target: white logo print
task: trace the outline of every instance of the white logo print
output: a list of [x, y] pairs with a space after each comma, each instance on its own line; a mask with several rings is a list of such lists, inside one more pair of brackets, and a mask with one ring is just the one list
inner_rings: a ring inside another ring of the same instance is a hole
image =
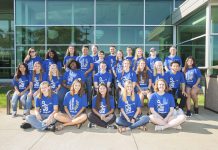
[[132, 112], [131, 106], [132, 105], [128, 104], [128, 101], [125, 106], [126, 114], [128, 114]]
[[175, 82], [173, 78], [171, 76], [170, 78], [170, 85], [168, 85], [172, 88], [175, 86]]
[[106, 112], [106, 106], [103, 105], [103, 102], [101, 102], [99, 113], [101, 114], [105, 114]]

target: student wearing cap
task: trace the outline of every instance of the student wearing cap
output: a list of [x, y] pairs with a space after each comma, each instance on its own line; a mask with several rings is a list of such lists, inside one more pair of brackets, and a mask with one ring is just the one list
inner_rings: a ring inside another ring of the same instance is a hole
[[150, 57], [147, 58], [147, 62], [146, 62], [149, 69], [153, 72], [154, 68], [154, 65], [156, 61], [160, 61], [162, 60], [158, 57], [157, 56], [156, 49], [152, 47], [150, 50]]

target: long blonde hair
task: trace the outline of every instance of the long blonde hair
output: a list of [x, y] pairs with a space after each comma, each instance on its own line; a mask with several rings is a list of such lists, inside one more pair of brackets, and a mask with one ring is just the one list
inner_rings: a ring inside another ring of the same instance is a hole
[[52, 79], [53, 74], [52, 76], [52, 74], [51, 67], [54, 66], [55, 66], [56, 70], [56, 73], [58, 80], [60, 77], [59, 71], [56, 64], [51, 64], [49, 68], [49, 74], [48, 72], [50, 82]]
[[44, 81], [40, 84], [39, 91], [39, 95], [38, 93], [37, 98], [41, 99], [43, 94], [42, 91], [41, 87], [42, 89], [42, 86], [47, 85], [49, 87], [48, 96], [49, 97], [51, 97], [52, 93], [52, 90], [51, 89], [48, 81]]
[[127, 91], [126, 87], [129, 85], [131, 85], [133, 89], [132, 88], [131, 96], [131, 100], [134, 101], [135, 99], [135, 95], [132, 81], [130, 80], [126, 80], [124, 84], [124, 89], [126, 89], [122, 91], [122, 100], [125, 102], [127, 102]]
[[164, 72], [163, 65], [162, 61], [156, 61], [154, 65], [154, 69], [153, 74], [155, 77], [157, 74], [157, 70], [156, 66], [159, 62], [160, 63], [162, 64], [161, 75], [164, 76]]
[[136, 62], [138, 58], [137, 52], [138, 54], [138, 50], [142, 50], [142, 56], [145, 60], [145, 57], [146, 59], [145, 54], [142, 48], [140, 47], [138, 47], [137, 49], [136, 47], [134, 59]]

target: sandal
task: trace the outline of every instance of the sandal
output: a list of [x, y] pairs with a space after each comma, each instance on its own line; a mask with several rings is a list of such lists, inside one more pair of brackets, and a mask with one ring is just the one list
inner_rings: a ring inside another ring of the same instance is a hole
[[78, 130], [79, 129], [80, 129], [82, 125], [82, 123], [76, 125]]
[[59, 131], [63, 130], [64, 126], [63, 124], [59, 124], [55, 126], [55, 128], [58, 132]]
[[143, 131], [147, 131], [147, 127], [145, 126], [140, 126], [139, 129]]
[[122, 133], [126, 131], [126, 127], [118, 127], [118, 132], [122, 134]]

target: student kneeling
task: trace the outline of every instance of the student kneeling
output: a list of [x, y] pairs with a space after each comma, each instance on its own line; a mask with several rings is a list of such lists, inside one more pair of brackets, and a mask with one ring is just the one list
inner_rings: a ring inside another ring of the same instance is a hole
[[56, 130], [61, 130], [66, 126], [77, 126], [78, 130], [80, 128], [83, 123], [87, 120], [87, 115], [85, 112], [85, 110], [87, 106], [87, 97], [85, 93], [84, 95], [84, 90], [82, 86], [82, 82], [80, 79], [76, 79], [71, 86], [70, 91], [65, 94], [63, 105], [64, 105], [64, 109], [66, 113], [60, 113], [62, 112], [57, 113], [54, 115], [55, 119], [64, 124], [57, 124], [56, 126]]
[[106, 85], [104, 83], [100, 83], [98, 87], [98, 91], [97, 96], [94, 97], [92, 101], [92, 112], [89, 113], [88, 118], [88, 119], [90, 122], [88, 125], [89, 128], [93, 127], [94, 125], [95, 124], [102, 127], [107, 128], [115, 128], [116, 130], [116, 126], [114, 125], [110, 125], [113, 124], [115, 121], [116, 117], [114, 113], [114, 107], [115, 109], [114, 101], [113, 97], [109, 95], [109, 92]]

